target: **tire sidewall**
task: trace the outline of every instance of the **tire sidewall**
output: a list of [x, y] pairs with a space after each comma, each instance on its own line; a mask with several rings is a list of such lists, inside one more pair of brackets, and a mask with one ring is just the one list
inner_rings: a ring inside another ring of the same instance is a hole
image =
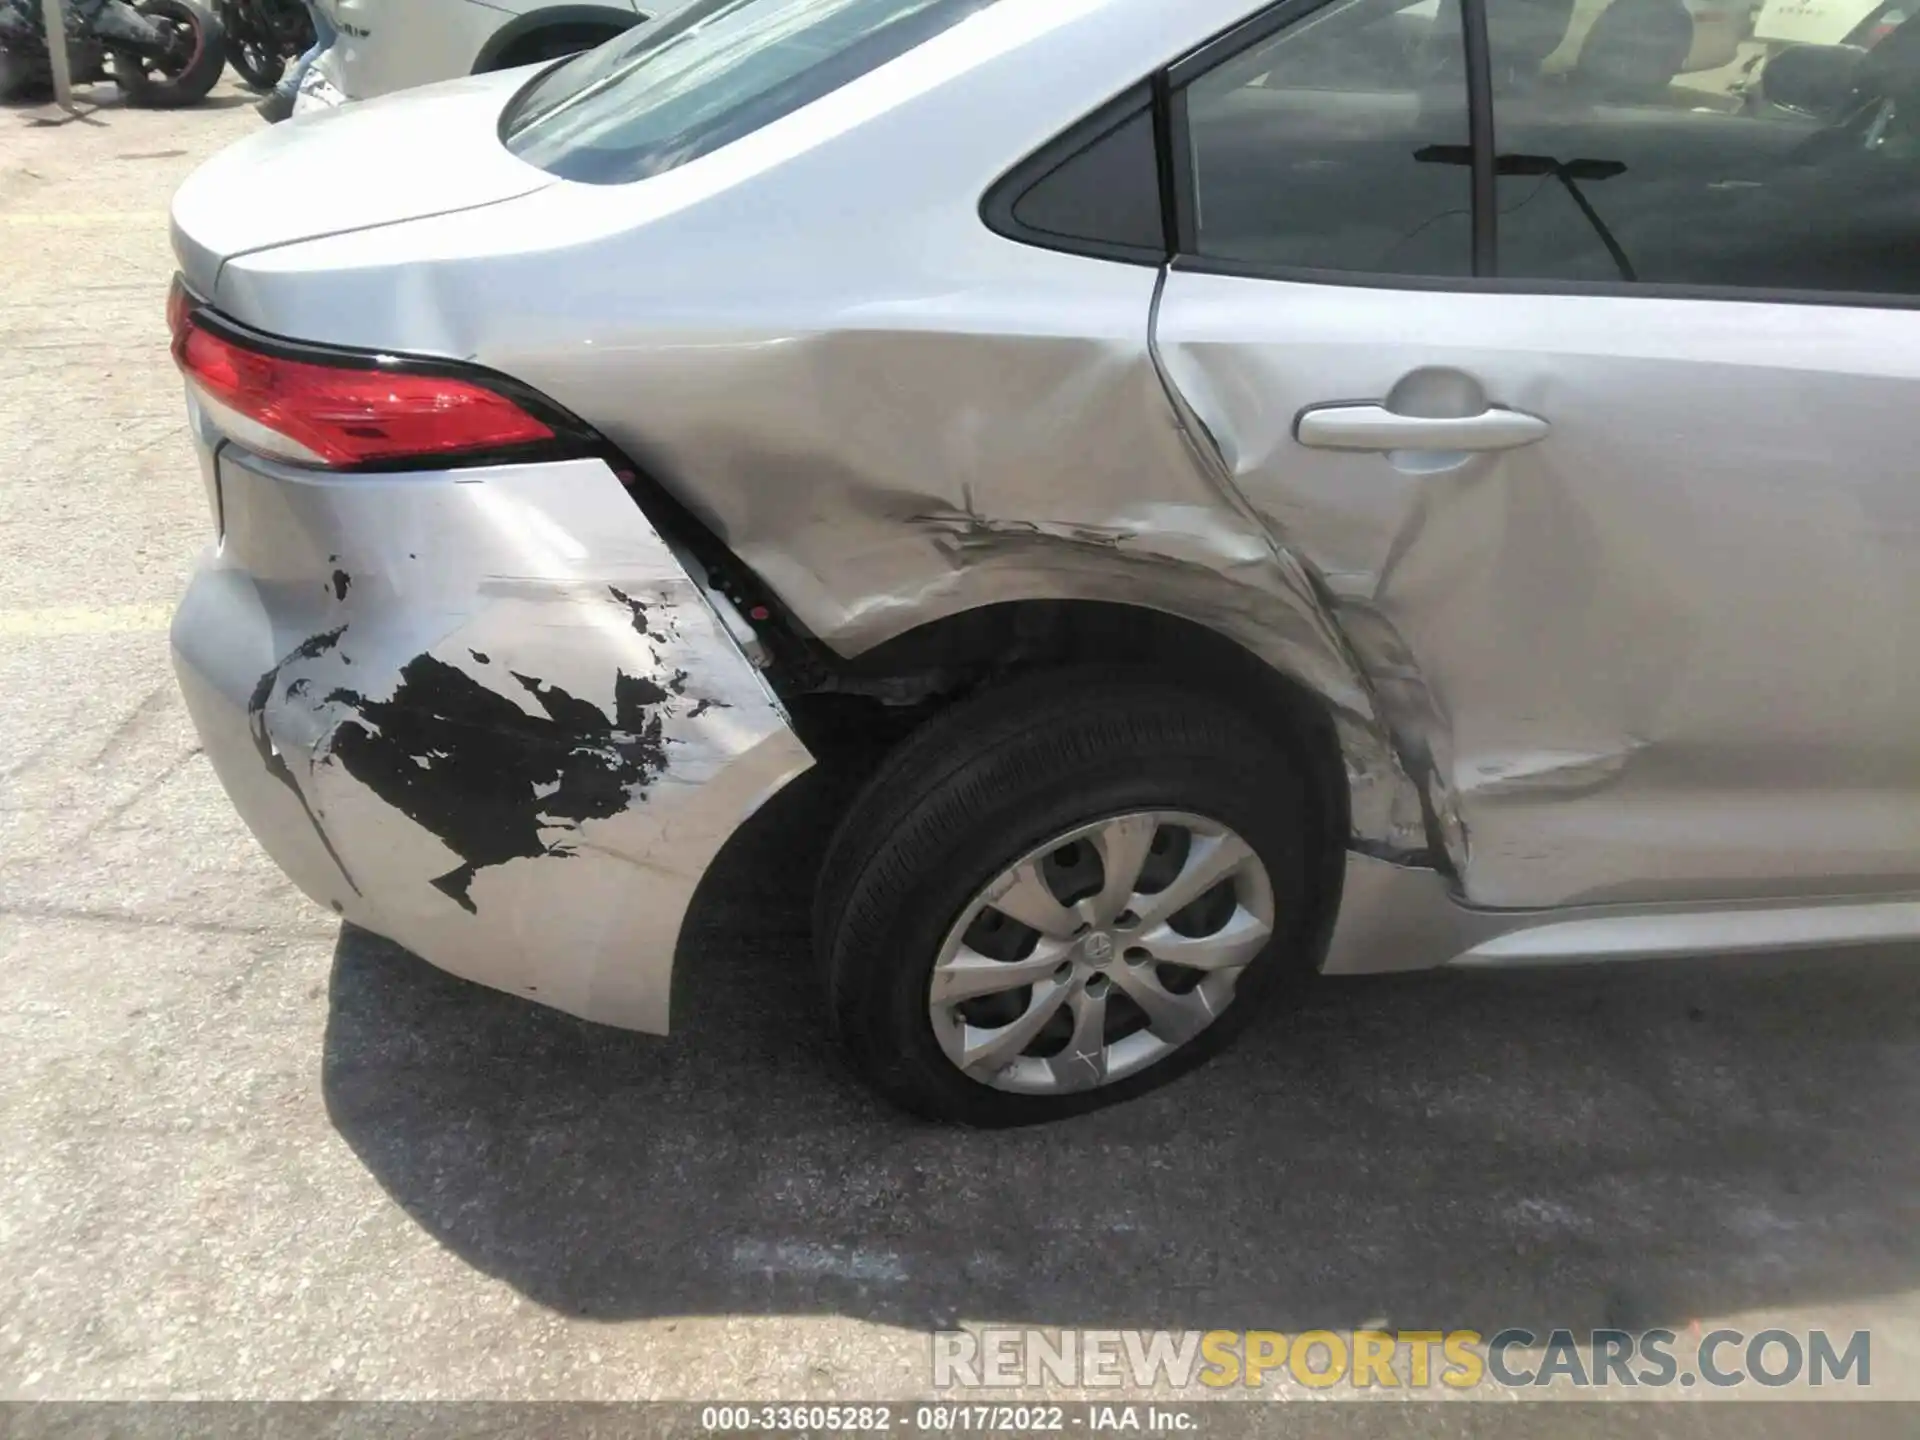
[[247, 87], [257, 93], [270, 92], [284, 76], [287, 62], [271, 50], [262, 51], [272, 57], [257, 65], [245, 53], [245, 47], [234, 42], [229, 31], [227, 50], [227, 62]]
[[[860, 965], [842, 943], [834, 970], [842, 1039], [863, 1053], [864, 1066], [895, 1098], [932, 1090], [938, 1113], [982, 1126], [1038, 1123], [1113, 1104], [1164, 1084], [1215, 1054], [1281, 993], [1311, 972], [1316, 961], [1309, 889], [1311, 879], [1301, 786], [1279, 754], [1256, 775], [1220, 755], [1190, 753], [1147, 756], [1120, 751], [1060, 774], [1038, 790], [1002, 795], [952, 834], [951, 849], [926, 871], [919, 903], [900, 907], [876, 936], [861, 936], [855, 948], [870, 959]], [[1242, 975], [1232, 1003], [1208, 1029], [1140, 1073], [1094, 1090], [1063, 1095], [1026, 1095], [1000, 1091], [963, 1075], [941, 1049], [928, 1011], [933, 963], [963, 909], [988, 883], [1025, 855], [1073, 828], [1127, 813], [1152, 810], [1189, 812], [1228, 825], [1254, 848], [1266, 870], [1274, 895], [1275, 935]], [[870, 876], [855, 885], [848, 912], [856, 912]], [[887, 1035], [892, 1053], [875, 1053], [870, 1036]]]

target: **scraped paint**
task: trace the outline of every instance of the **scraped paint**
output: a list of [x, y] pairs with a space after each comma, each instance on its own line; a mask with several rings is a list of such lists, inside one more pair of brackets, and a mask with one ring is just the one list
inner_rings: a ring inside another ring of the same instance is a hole
[[400, 670], [400, 683], [389, 698], [375, 701], [349, 689], [336, 689], [327, 698], [353, 712], [331, 737], [329, 752], [353, 777], [460, 855], [463, 863], [431, 883], [470, 913], [476, 909], [468, 891], [478, 871], [516, 859], [573, 854], [568, 842], [543, 839], [543, 832], [616, 816], [642, 797], [667, 764], [662, 715], [674, 696], [654, 680], [622, 673], [616, 676], [613, 713], [536, 677], [509, 672], [545, 713], [535, 716], [457, 667], [431, 655], [420, 655]]

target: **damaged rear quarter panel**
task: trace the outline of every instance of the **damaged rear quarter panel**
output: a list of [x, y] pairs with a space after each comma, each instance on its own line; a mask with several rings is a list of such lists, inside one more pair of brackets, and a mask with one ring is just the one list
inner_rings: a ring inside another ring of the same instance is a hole
[[[814, 635], [849, 657], [944, 617], [1014, 600], [1090, 600], [1162, 610], [1217, 630], [1324, 699], [1347, 758], [1356, 842], [1403, 858], [1427, 854], [1428, 837], [1418, 798], [1378, 719], [1373, 694], [1304, 568], [1239, 500], [1171, 404], [1146, 340], [1157, 274], [1149, 269], [1042, 256], [1042, 268], [1064, 265], [1045, 295], [973, 296], [963, 317], [950, 304], [869, 315], [870, 329], [706, 339], [697, 346], [656, 339], [624, 349], [620, 397], [598, 394], [606, 378], [545, 361], [539, 377], [676, 488]], [[1030, 333], [1051, 308], [1071, 333]]]
[[801, 112], [678, 169], [629, 186], [555, 185], [474, 217], [443, 217], [241, 257], [223, 271], [219, 304], [265, 330], [472, 360], [531, 385], [592, 425], [700, 516], [811, 633], [848, 658], [951, 615], [1002, 602], [1075, 598], [1163, 610], [1224, 634], [1325, 700], [1346, 751], [1355, 843], [1406, 860], [1431, 853], [1423, 805], [1314, 576], [1236, 496], [1171, 404], [1148, 344], [1158, 270], [1050, 252], [1006, 240], [981, 223], [980, 198], [1008, 169], [1112, 95], [1246, 14], [1236, 0], [1170, 6], [1028, 2], [991, 7], [959, 30]]
[[344, 914], [460, 974], [610, 1023], [664, 1031], [678, 923], [710, 858], [748, 813], [810, 762], [770, 693], [604, 464], [588, 461], [433, 476], [320, 478], [252, 461], [222, 465], [229, 526], [226, 561], [270, 594], [277, 626], [308, 629], [261, 678], [247, 702], [248, 729], [269, 770], [294, 790], [341, 872], [330, 899]]

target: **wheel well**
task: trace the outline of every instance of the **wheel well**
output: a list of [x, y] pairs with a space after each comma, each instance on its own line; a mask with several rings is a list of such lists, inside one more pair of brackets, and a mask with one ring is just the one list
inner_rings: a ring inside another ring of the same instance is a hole
[[1307, 776], [1316, 804], [1315, 830], [1325, 837], [1332, 862], [1342, 867], [1350, 831], [1348, 778], [1337, 731], [1322, 699], [1227, 637], [1192, 620], [1144, 607], [1090, 601], [1020, 601], [976, 609], [917, 628], [851, 660], [831, 659], [806, 693], [787, 697], [801, 738], [819, 755], [877, 754], [930, 716], [988, 684], [1020, 673], [1090, 662], [1125, 664], [1157, 672], [1203, 699], [1237, 705], [1271, 728]]
[[476, 63], [475, 73], [508, 69], [598, 45], [632, 27], [635, 16], [588, 6], [537, 11], [506, 27], [491, 40]]

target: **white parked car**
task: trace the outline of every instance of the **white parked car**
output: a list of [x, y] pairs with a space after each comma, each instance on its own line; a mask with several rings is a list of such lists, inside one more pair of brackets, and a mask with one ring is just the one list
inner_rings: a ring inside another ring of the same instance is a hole
[[296, 114], [423, 84], [554, 59], [596, 46], [651, 17], [663, 5], [644, 0], [484, 0], [319, 0], [337, 30], [337, 37], [304, 78]]

